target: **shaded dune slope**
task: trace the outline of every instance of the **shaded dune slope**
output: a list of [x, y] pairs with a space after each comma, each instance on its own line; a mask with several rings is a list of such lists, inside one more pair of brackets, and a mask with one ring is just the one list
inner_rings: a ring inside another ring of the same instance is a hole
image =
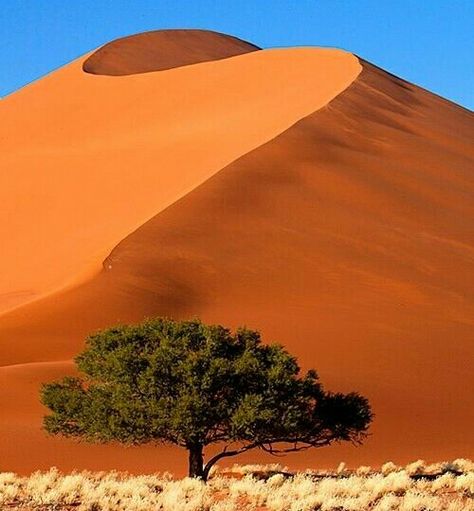
[[115, 40], [106, 44], [97, 50], [84, 61], [83, 70], [88, 73], [102, 75], [120, 76], [164, 70], [197, 63], [222, 59], [258, 50], [257, 46], [234, 37], [219, 33], [205, 30], [192, 30], [166, 30], [152, 31], [133, 35]]
[[[48, 379], [52, 366], [37, 361], [56, 361], [56, 374], [71, 369], [66, 361], [81, 348], [86, 333], [117, 322], [134, 321], [156, 314], [183, 318], [193, 316], [234, 326], [244, 324], [260, 328], [266, 339], [283, 342], [297, 355], [305, 368], [315, 366], [328, 387], [337, 390], [358, 390], [369, 397], [377, 415], [371, 437], [362, 448], [343, 446], [300, 454], [284, 459], [296, 467], [335, 463], [343, 459], [355, 464], [393, 461], [404, 462], [417, 457], [436, 459], [473, 456], [474, 380], [471, 365], [474, 354], [474, 193], [473, 114], [365, 63], [357, 80], [324, 108], [305, 118], [276, 138], [238, 159], [124, 239], [105, 260], [101, 273], [83, 285], [25, 306], [0, 318], [3, 358], [23, 364], [1, 370], [15, 372], [18, 384], [4, 387], [2, 399], [11, 405], [0, 437], [11, 469], [27, 470], [56, 464], [62, 467], [125, 468], [132, 470], [181, 470], [186, 458], [167, 448], [162, 450], [83, 446], [56, 439], [45, 439], [38, 431], [40, 408], [36, 401], [37, 383]], [[33, 410], [26, 420], [19, 410]], [[21, 449], [30, 453], [27, 459], [21, 457]], [[241, 459], [260, 459], [254, 453]]]
[[271, 139], [305, 116], [323, 106], [348, 86], [362, 69], [354, 56], [338, 50], [303, 49], [256, 51], [216, 62], [207, 62], [160, 72], [117, 77], [91, 75], [83, 72], [81, 59], [0, 101], [0, 151], [2, 155], [2, 171], [0, 175], [0, 239], [5, 240], [0, 257], [3, 270], [0, 274], [0, 311], [11, 309], [68, 286], [73, 286], [100, 271], [101, 263], [117, 243], [149, 219], [237, 158]]

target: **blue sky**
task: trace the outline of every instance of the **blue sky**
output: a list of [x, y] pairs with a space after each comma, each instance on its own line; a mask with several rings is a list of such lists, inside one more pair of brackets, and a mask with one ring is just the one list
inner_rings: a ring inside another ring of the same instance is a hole
[[146, 30], [168, 28], [206, 28], [232, 34], [265, 47], [305, 45], [332, 46], [346, 49], [406, 79], [469, 108], [474, 109], [474, 0], [233, 0], [174, 0], [0, 0], [0, 96], [4, 96], [111, 39]]

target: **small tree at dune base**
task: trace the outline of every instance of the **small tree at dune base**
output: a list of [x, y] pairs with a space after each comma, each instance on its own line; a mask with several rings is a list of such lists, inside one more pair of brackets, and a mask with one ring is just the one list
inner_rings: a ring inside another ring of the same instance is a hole
[[[355, 393], [344, 394], [325, 392], [314, 370], [301, 375], [296, 359], [281, 346], [263, 344], [258, 332], [241, 327], [234, 333], [221, 326], [204, 324], [197, 320], [181, 322], [158, 318], [136, 325], [115, 327], [92, 335], [87, 339], [85, 351], [76, 358], [78, 369], [84, 374], [83, 378], [66, 378], [61, 381], [45, 384], [42, 389], [42, 401], [52, 412], [44, 418], [44, 426], [49, 433], [81, 438], [93, 442], [117, 442], [134, 445], [163, 442], [177, 445], [189, 451], [189, 475], [207, 480], [211, 467], [219, 460], [257, 448], [272, 454], [284, 453], [315, 447], [322, 447], [338, 441], [361, 442], [366, 434], [372, 415], [367, 399]], [[222, 449], [205, 463], [203, 449], [212, 444], [218, 444]]]

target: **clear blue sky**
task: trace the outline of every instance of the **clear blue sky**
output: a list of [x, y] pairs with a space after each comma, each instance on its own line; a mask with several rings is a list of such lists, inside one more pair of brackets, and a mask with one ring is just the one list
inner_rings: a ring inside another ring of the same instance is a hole
[[474, 0], [193, 0], [0, 0], [0, 96], [4, 96], [88, 51], [114, 38], [146, 30], [168, 28], [207, 28], [235, 35], [265, 47], [304, 45], [333, 46], [347, 49], [396, 74], [471, 109], [474, 105]]

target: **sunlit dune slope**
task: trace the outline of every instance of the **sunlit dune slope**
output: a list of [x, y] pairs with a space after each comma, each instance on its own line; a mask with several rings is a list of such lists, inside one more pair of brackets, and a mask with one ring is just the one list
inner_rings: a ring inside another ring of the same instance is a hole
[[[104, 261], [103, 270], [85, 283], [16, 309], [0, 318], [2, 363], [18, 365], [0, 369], [6, 382], [0, 394], [7, 410], [0, 432], [5, 468], [24, 471], [57, 465], [63, 468], [115, 468], [139, 471], [171, 470], [181, 474], [186, 465], [186, 454], [167, 448], [92, 447], [44, 437], [39, 431], [41, 411], [37, 401], [37, 384], [72, 370], [66, 361], [81, 349], [85, 334], [117, 322], [135, 321], [154, 314], [182, 318], [195, 316], [233, 326], [241, 324], [260, 328], [265, 339], [285, 343], [305, 367], [316, 367], [328, 389], [357, 390], [369, 397], [377, 417], [370, 437], [363, 447], [343, 446], [301, 453], [283, 460], [294, 467], [333, 465], [343, 459], [354, 465], [383, 463], [389, 459], [402, 463], [418, 457], [434, 460], [473, 456], [474, 374], [471, 367], [474, 356], [474, 187], [473, 114], [363, 62], [363, 71], [352, 84], [329, 103], [273, 139], [237, 159], [158, 214], [120, 242]], [[273, 461], [270, 457], [251, 452], [240, 460]], [[259, 52], [215, 63], [221, 65], [267, 54]], [[256, 123], [262, 110], [247, 117]]]
[[338, 50], [289, 49], [261, 51], [218, 61], [198, 64], [159, 72], [117, 77], [91, 75], [83, 72], [81, 59], [1, 101], [0, 148], [2, 167], [0, 178], [0, 237], [2, 241], [0, 284], [0, 311], [34, 300], [54, 290], [75, 284], [100, 270], [101, 263], [117, 243], [135, 229], [236, 158], [271, 139], [309, 113], [323, 106], [351, 83], [361, 69], [356, 57]]
[[87, 58], [83, 64], [83, 70], [89, 73], [104, 75], [127, 75], [168, 69], [201, 62], [217, 60], [258, 50], [257, 46], [227, 35], [205, 30], [162, 30], [136, 34], [113, 41], [100, 48]]

